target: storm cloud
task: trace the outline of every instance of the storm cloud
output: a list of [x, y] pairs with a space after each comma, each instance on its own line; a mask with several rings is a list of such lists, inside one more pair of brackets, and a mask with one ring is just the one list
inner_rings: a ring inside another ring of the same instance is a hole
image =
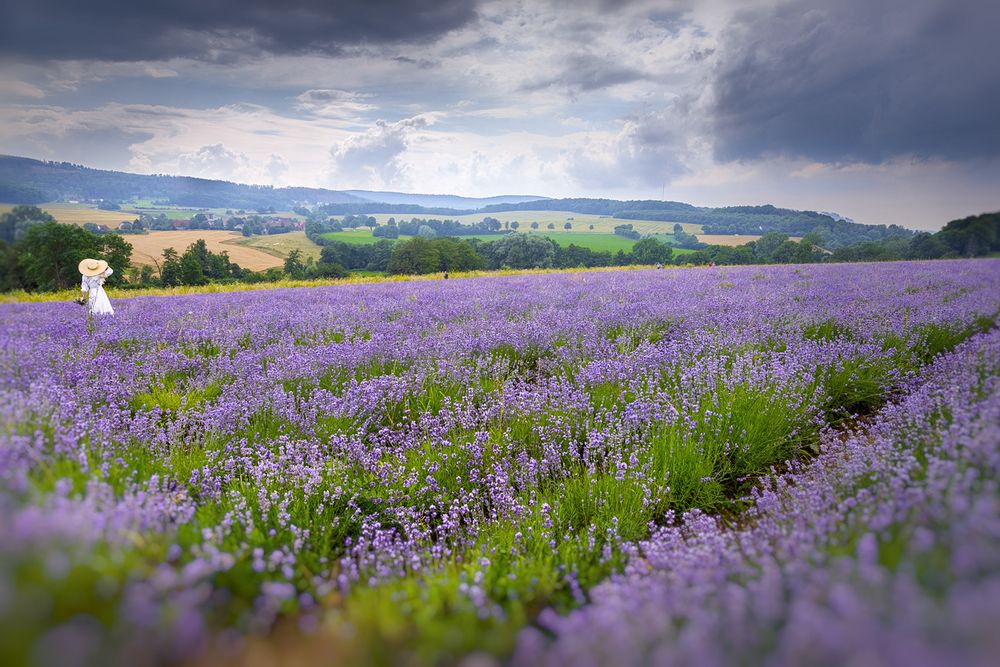
[[180, 57], [226, 62], [245, 54], [335, 53], [347, 45], [429, 41], [476, 18], [474, 0], [368, 0], [364, 2], [330, 2], [326, 0], [289, 0], [279, 3], [268, 0], [146, 0], [137, 2], [130, 0], [35, 0], [31, 2], [6, 2], [0, 5], [0, 54], [31, 59], [54, 60], [97, 60], [116, 61], [161, 60]]
[[995, 43], [1000, 25], [1000, 3], [977, 0], [793, 0], [772, 8], [737, 14], [729, 29], [722, 33], [709, 118], [717, 158], [724, 160], [756, 159], [782, 155], [826, 162], [880, 163], [899, 157], [965, 159], [1000, 157], [1000, 78]]
[[526, 82], [521, 90], [530, 91], [540, 90], [551, 87], [564, 88], [572, 94], [602, 89], [639, 80], [646, 76], [640, 70], [588, 53], [577, 53], [565, 57], [560, 63], [560, 71], [557, 75]]

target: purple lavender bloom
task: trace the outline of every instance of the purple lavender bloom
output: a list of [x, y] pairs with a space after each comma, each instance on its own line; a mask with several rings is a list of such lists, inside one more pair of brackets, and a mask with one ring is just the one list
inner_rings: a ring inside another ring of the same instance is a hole
[[177, 660], [223, 633], [268, 633], [282, 617], [309, 614], [300, 626], [314, 629], [380, 589], [402, 597], [393, 609], [423, 603], [417, 592], [439, 586], [451, 610], [486, 628], [527, 620], [547, 602], [558, 605], [538, 619], [556, 640], [523, 632], [518, 659], [630, 664], [706, 661], [840, 662], [872, 656], [884, 662], [978, 660], [992, 647], [997, 583], [997, 341], [993, 330], [1000, 307], [1000, 261], [984, 260], [532, 275], [119, 300], [114, 321], [85, 331], [72, 304], [0, 304], [0, 661], [42, 655], [47, 637], [91, 634], [94, 660], [135, 650]]

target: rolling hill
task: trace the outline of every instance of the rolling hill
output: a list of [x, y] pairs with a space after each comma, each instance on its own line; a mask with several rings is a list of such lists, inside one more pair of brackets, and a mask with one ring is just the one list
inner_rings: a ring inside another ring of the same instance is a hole
[[722, 207], [700, 207], [677, 201], [641, 200], [626, 201], [589, 198], [548, 199], [525, 195], [507, 195], [483, 198], [358, 190], [341, 191], [318, 188], [261, 186], [179, 176], [135, 174], [94, 169], [66, 162], [45, 162], [22, 157], [0, 156], [0, 202], [32, 204], [74, 200], [124, 202], [141, 198], [170, 206], [243, 209], [262, 212], [286, 211], [307, 206], [315, 213], [329, 216], [386, 214], [451, 217], [474, 214], [488, 215], [514, 211], [553, 211], [577, 213], [623, 220], [637, 220], [698, 225], [704, 234], [741, 235], [760, 235], [773, 232], [800, 237], [815, 234], [824, 247], [833, 248], [860, 242], [912, 237], [914, 232], [898, 226], [858, 224], [833, 214], [780, 208], [770, 205]]

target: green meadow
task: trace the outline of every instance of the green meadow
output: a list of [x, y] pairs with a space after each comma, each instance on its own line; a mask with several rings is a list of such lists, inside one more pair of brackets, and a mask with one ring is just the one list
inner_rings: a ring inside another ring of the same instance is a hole
[[[518, 231], [526, 231], [531, 222], [538, 222], [544, 232], [547, 224], [552, 223], [560, 233], [565, 223], [570, 222], [574, 232], [613, 233], [614, 227], [623, 224], [632, 224], [634, 228], [642, 234], [672, 233], [675, 221], [626, 220], [605, 216], [584, 214], [567, 211], [537, 211], [523, 210], [506, 212], [480, 212], [464, 215], [402, 214], [373, 214], [380, 225], [386, 223], [389, 218], [406, 221], [412, 218], [443, 219], [452, 219], [465, 224], [473, 224], [481, 221], [486, 217], [492, 217], [503, 223], [517, 222], [521, 227]], [[680, 223], [685, 232], [697, 234], [703, 230], [700, 224]]]
[[[529, 234], [548, 237], [561, 246], [575, 245], [599, 252], [609, 251], [615, 253], [620, 250], [627, 252], [631, 250], [636, 241], [611, 233], [583, 232], [547, 230], [526, 230]], [[324, 234], [323, 238], [333, 241], [339, 241], [354, 245], [371, 244], [381, 239], [374, 236], [367, 227]], [[479, 234], [452, 238], [463, 239], [477, 239], [488, 242], [503, 238], [502, 234]], [[658, 241], [669, 242], [674, 238], [669, 234], [657, 234]], [[692, 251], [674, 248], [674, 254], [684, 254]], [[412, 237], [403, 235], [398, 240], [405, 240]], [[266, 238], [277, 238], [281, 235]], [[524, 229], [518, 232], [525, 233]]]

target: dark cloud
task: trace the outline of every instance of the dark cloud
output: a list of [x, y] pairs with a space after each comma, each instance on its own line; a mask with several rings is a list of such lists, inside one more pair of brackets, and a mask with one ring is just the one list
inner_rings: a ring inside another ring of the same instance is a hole
[[476, 0], [367, 0], [363, 2], [331, 2], [327, 0], [100, 0], [11, 0], [0, 3], [0, 53], [30, 59], [72, 59], [118, 61], [159, 60], [175, 57], [190, 57], [222, 62], [236, 59], [240, 54], [266, 52], [279, 54], [313, 52], [335, 52], [347, 45], [427, 41], [476, 18]]
[[591, 54], [582, 53], [569, 55], [560, 64], [559, 73], [553, 76], [544, 77], [525, 83], [521, 88], [526, 91], [540, 90], [551, 87], [559, 87], [567, 89], [572, 94], [602, 89], [639, 80], [645, 77], [644, 73], [637, 69]]
[[440, 62], [433, 60], [421, 58], [417, 59], [406, 56], [397, 56], [392, 58], [392, 60], [405, 65], [410, 65], [425, 70], [433, 69], [440, 66]]
[[739, 14], [735, 23], [722, 36], [711, 116], [717, 156], [724, 160], [755, 158], [773, 154], [793, 155], [826, 162], [853, 161], [877, 163], [899, 156], [936, 157], [956, 159], [1000, 156], [1000, 74], [995, 43], [1000, 26], [1000, 3], [963, 0], [796, 0], [765, 11]]

